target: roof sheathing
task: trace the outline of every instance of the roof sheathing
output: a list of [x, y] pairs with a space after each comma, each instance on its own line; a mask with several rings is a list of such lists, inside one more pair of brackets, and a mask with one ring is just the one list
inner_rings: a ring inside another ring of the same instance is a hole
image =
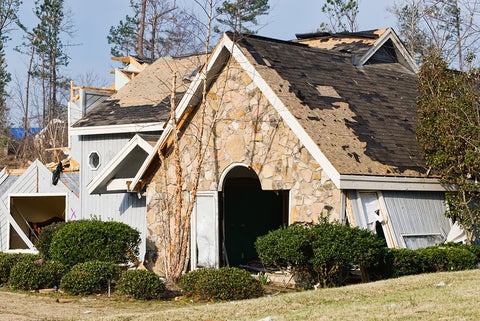
[[[388, 29], [379, 29], [368, 32], [358, 33], [350, 33], [330, 34], [319, 37], [302, 38], [294, 42], [305, 44], [311, 47], [355, 55], [361, 57], [367, 53], [368, 51], [387, 30]], [[370, 35], [367, 37], [362, 35], [364, 34]]]
[[425, 164], [415, 134], [417, 108], [415, 103], [417, 78], [415, 74], [399, 64], [381, 64], [356, 67], [345, 57], [329, 54], [322, 50], [297, 46], [257, 37], [249, 37], [238, 42], [239, 47], [276, 94], [290, 111], [341, 175], [361, 175], [422, 177], [425, 172]]

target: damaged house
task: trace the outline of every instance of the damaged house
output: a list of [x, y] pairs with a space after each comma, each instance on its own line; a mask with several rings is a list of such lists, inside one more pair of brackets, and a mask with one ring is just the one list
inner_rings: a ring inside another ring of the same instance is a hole
[[[444, 215], [444, 188], [437, 178], [430, 176], [416, 139], [417, 112], [416, 101], [417, 67], [391, 28], [364, 32], [333, 34], [322, 33], [298, 35], [296, 41], [283, 41], [256, 36], [235, 37], [231, 34], [224, 34], [204, 67], [207, 74], [199, 73], [177, 105], [178, 134], [185, 200], [191, 195], [197, 143], [200, 139], [204, 147], [195, 208], [192, 214], [191, 235], [191, 268], [246, 264], [257, 257], [253, 243], [256, 237], [280, 226], [298, 222], [316, 222], [320, 216], [329, 215], [331, 219], [372, 230], [384, 237], [388, 246], [413, 249], [444, 242], [451, 228], [451, 223]], [[155, 146], [149, 153], [133, 179], [126, 184], [131, 192], [147, 190], [147, 261], [157, 274], [163, 272], [162, 219], [169, 213], [164, 201], [168, 196], [168, 190], [175, 181], [174, 158], [170, 148], [172, 133], [167, 124]], [[201, 102], [203, 85], [206, 80], [208, 89], [205, 110]], [[203, 116], [205, 132], [200, 137], [198, 131]]]
[[52, 172], [37, 159], [24, 171], [14, 171], [10, 172], [4, 169], [0, 172], [0, 251], [4, 252], [13, 251], [36, 252], [35, 244], [41, 228], [52, 223], [66, 220], [71, 216], [75, 216], [78, 211], [80, 203], [79, 197], [78, 172], [63, 172], [57, 181], [52, 180]]

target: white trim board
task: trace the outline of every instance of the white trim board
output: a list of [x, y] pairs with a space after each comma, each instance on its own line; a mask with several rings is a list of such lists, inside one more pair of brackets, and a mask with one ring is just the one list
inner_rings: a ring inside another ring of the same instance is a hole
[[116, 133], [143, 132], [162, 131], [165, 123], [163, 122], [149, 122], [151, 123], [128, 124], [120, 125], [102, 126], [80, 127], [69, 127], [69, 134], [72, 135], [79, 135], [77, 136], [86, 135], [114, 134]]
[[374, 191], [385, 190], [421, 191], [450, 191], [454, 190], [454, 187], [441, 184], [440, 180], [435, 178], [421, 178], [399, 177], [362, 176], [358, 175], [340, 175], [340, 184], [339, 188], [343, 190], [370, 190]]
[[[102, 185], [107, 184], [107, 190], [114, 191], [119, 191], [119, 186], [118, 183], [122, 183], [122, 181], [117, 181], [112, 185], [107, 183], [108, 176], [118, 167], [125, 157], [127, 157], [134, 148], [138, 146], [144, 150], [149, 156], [154, 149], [150, 144], [138, 135], [135, 135], [105, 166], [93, 179], [87, 186], [87, 190], [89, 194], [92, 194], [98, 187]], [[127, 191], [127, 185], [125, 184], [124, 188], [120, 190]]]

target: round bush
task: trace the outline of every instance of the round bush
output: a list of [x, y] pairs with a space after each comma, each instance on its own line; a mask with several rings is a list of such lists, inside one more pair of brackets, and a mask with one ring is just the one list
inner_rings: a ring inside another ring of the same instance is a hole
[[351, 227], [343, 224], [329, 222], [325, 219], [319, 224], [305, 226], [296, 224], [273, 231], [257, 239], [255, 245], [260, 259], [264, 265], [284, 268], [289, 267], [301, 277], [305, 287], [309, 288], [318, 283], [324, 287], [340, 284], [339, 277], [343, 270], [348, 270], [351, 265], [360, 266], [366, 268], [373, 268], [383, 260], [385, 250], [384, 241], [369, 231]]
[[41, 259], [36, 261], [25, 261], [17, 263], [12, 269], [10, 274], [9, 281], [10, 286], [14, 289], [29, 290], [40, 290], [38, 289], [57, 287], [60, 283], [61, 278], [66, 271], [65, 266], [59, 262], [51, 261], [44, 261]]
[[60, 288], [69, 294], [73, 295], [99, 293], [105, 293], [108, 288], [108, 280], [114, 280], [118, 278], [119, 270], [113, 263], [97, 261], [89, 261], [84, 263], [80, 263], [76, 265], [67, 273], [63, 277], [60, 284]]
[[39, 255], [20, 253], [4, 253], [0, 252], [0, 284], [7, 283], [12, 269], [18, 262], [28, 261], [32, 262], [41, 259], [41, 256]]
[[179, 285], [184, 295], [190, 297], [194, 297], [201, 300], [238, 300], [258, 297], [263, 295], [264, 291], [260, 281], [252, 277], [247, 271], [232, 267], [223, 267], [217, 270], [213, 269], [199, 269], [186, 274], [179, 281]]
[[129, 249], [133, 254], [138, 255], [138, 247], [140, 243], [140, 235], [137, 230], [123, 223], [110, 221], [104, 222], [97, 220], [81, 220], [79, 221], [73, 221], [66, 225], [54, 234], [49, 251], [52, 259], [59, 261], [70, 267], [80, 263], [95, 260], [110, 262], [117, 264], [130, 262], [130, 258], [127, 253]]
[[142, 270], [128, 270], [123, 273], [120, 279], [117, 284], [117, 290], [121, 293], [130, 297], [137, 299], [142, 299], [147, 300], [154, 299], [158, 299], [165, 290], [165, 285], [156, 274], [150, 271]]
[[41, 255], [46, 259], [51, 259], [50, 252], [49, 254], [52, 238], [53, 240], [53, 235], [64, 226], [65, 226], [66, 222], [56, 222], [42, 228], [41, 228], [38, 240], [35, 246]]

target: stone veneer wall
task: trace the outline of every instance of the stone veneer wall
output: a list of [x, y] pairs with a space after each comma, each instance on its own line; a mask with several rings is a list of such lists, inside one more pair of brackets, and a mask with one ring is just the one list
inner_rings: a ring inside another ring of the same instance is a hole
[[[208, 93], [203, 144], [207, 144], [201, 169], [199, 191], [218, 191], [220, 177], [227, 167], [235, 163], [241, 163], [249, 166], [258, 174], [263, 190], [290, 190], [289, 204], [290, 208], [289, 220], [291, 224], [296, 221], [317, 222], [320, 215], [330, 214], [332, 218], [338, 218], [340, 210], [340, 192], [326, 175], [318, 163], [314, 159], [245, 72], [235, 63], [228, 63]], [[161, 248], [162, 224], [161, 213], [167, 212], [165, 200], [173, 200], [173, 194], [175, 178], [175, 167], [171, 155], [166, 158], [167, 177], [161, 166], [147, 188], [147, 264], [155, 262], [151, 267], [158, 273], [162, 274], [162, 252]], [[199, 113], [196, 113], [180, 138], [180, 149], [186, 190], [191, 190], [192, 171], [196, 168], [197, 128]], [[170, 183], [165, 194], [165, 181]]]

